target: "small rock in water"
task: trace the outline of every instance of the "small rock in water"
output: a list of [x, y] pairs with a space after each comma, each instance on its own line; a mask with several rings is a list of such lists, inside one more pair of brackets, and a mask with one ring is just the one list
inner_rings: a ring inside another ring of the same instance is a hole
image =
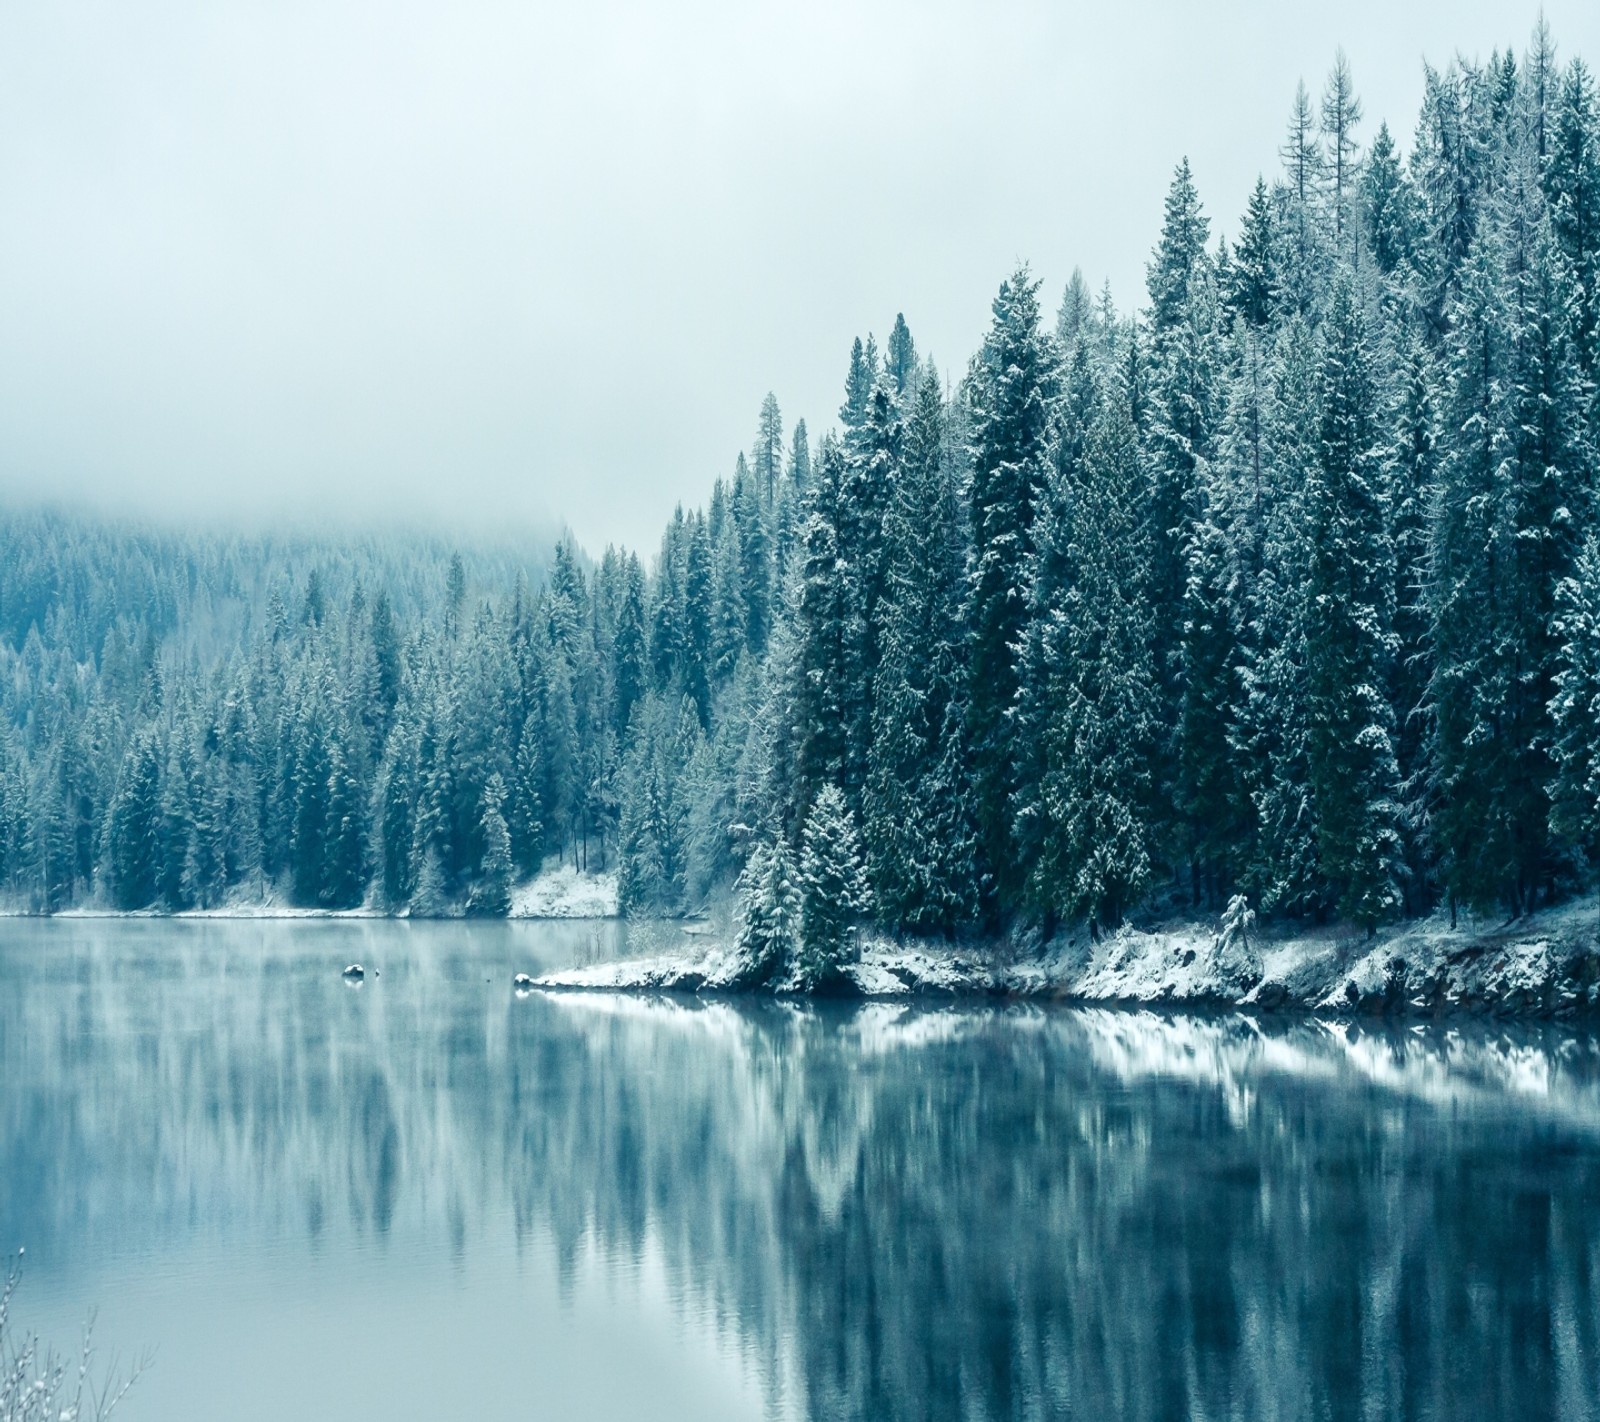
[[527, 973], [518, 973], [514, 976], [513, 985], [515, 990], [519, 992], [530, 991], [534, 985], [534, 979]]
[[355, 963], [347, 966], [343, 971], [342, 975], [346, 980], [359, 981], [365, 977], [365, 969], [361, 964]]

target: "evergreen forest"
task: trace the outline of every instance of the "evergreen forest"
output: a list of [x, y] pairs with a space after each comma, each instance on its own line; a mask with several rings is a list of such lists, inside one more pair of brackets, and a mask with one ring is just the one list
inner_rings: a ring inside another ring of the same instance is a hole
[[1315, 98], [1302, 85], [1245, 208], [1224, 236], [1185, 160], [1174, 171], [1136, 312], [1073, 275], [1057, 304], [1025, 266], [1000, 281], [983, 345], [964, 365], [935, 368], [903, 316], [850, 346], [837, 422], [815, 436], [766, 397], [752, 443], [700, 508], [675, 512], [652, 558], [611, 547], [595, 560], [565, 537], [513, 554], [407, 539], [235, 539], [30, 508], [0, 514], [0, 897], [16, 908], [190, 909], [263, 901], [432, 915], [507, 913], [515, 886], [551, 861], [616, 873], [629, 912], [679, 915], [738, 892], [742, 940], [820, 975], [861, 924], [934, 938], [1080, 923], [1099, 933], [1142, 911], [1213, 913], [1240, 895], [1262, 915], [1374, 926], [1448, 906], [1519, 913], [1584, 888], [1600, 844], [1600, 96], [1583, 60], [1560, 58], [1542, 25], [1525, 50], [1425, 70], [1421, 110], [1409, 135], [1370, 125], [1342, 54]]

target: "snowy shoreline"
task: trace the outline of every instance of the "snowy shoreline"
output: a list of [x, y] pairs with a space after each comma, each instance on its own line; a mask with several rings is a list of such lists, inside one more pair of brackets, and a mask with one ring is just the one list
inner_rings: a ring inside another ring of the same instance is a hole
[[[1507, 922], [1462, 918], [1453, 930], [1443, 914], [1381, 930], [1371, 939], [1344, 928], [1253, 934], [1223, 944], [1214, 923], [1182, 923], [1145, 929], [1127, 928], [1094, 944], [1082, 930], [1031, 948], [1008, 944], [957, 947], [865, 937], [859, 959], [846, 965], [828, 990], [836, 995], [868, 998], [965, 997], [1049, 999], [1086, 1004], [1304, 1010], [1343, 1015], [1430, 1016], [1454, 1013], [1559, 1018], [1600, 1015], [1600, 900], [1591, 897]], [[705, 995], [788, 994], [788, 984], [757, 981], [750, 960], [730, 946], [717, 945], [542, 974], [532, 984], [546, 991], [662, 992]]]

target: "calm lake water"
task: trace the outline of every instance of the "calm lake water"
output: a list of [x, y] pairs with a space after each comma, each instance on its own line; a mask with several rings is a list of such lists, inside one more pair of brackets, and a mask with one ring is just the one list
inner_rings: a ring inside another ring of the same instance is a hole
[[[1563, 1032], [1421, 1028], [1377, 1033], [1325, 1024], [1033, 1008], [787, 1007], [591, 996], [515, 998], [510, 974], [619, 952], [617, 926], [75, 921], [0, 923], [0, 1250], [28, 1249], [20, 1314], [64, 1345], [95, 1306], [102, 1353], [154, 1346], [157, 1360], [121, 1414], [136, 1419], [861, 1418], [1580, 1418], [1600, 1416], [1600, 1046]], [[338, 970], [356, 958], [382, 974], [353, 989]]]

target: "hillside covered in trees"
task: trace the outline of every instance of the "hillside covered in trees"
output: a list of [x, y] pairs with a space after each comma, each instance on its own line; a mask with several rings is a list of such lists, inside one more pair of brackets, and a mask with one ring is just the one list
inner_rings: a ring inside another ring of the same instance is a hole
[[617, 871], [630, 910], [682, 913], [740, 884], [744, 943], [815, 976], [861, 920], [920, 935], [976, 934], [1022, 919], [1110, 926], [1152, 901], [1212, 910], [1242, 894], [1260, 913], [1374, 924], [1447, 904], [1523, 911], [1578, 888], [1600, 843], [1600, 537], [1595, 496], [1600, 324], [1600, 99], [1584, 62], [1560, 60], [1542, 28], [1525, 53], [1430, 70], [1409, 147], [1383, 123], [1371, 132], [1342, 55], [1317, 101], [1299, 90], [1277, 155], [1227, 240], [1214, 231], [1186, 161], [1174, 173], [1139, 312], [1121, 312], [1075, 273], [1052, 320], [1026, 267], [1001, 283], [984, 345], [962, 370], [922, 358], [904, 319], [851, 347], [838, 425], [815, 441], [768, 396], [753, 445], [701, 509], [676, 513], [652, 562], [611, 548], [594, 564], [567, 540], [528, 568], [365, 552], [285, 562], [199, 538], [129, 534], [63, 515], [8, 514], [0, 523], [0, 883], [14, 902], [47, 911], [82, 902], [179, 909], [277, 893], [300, 905], [497, 914], [548, 855]]

